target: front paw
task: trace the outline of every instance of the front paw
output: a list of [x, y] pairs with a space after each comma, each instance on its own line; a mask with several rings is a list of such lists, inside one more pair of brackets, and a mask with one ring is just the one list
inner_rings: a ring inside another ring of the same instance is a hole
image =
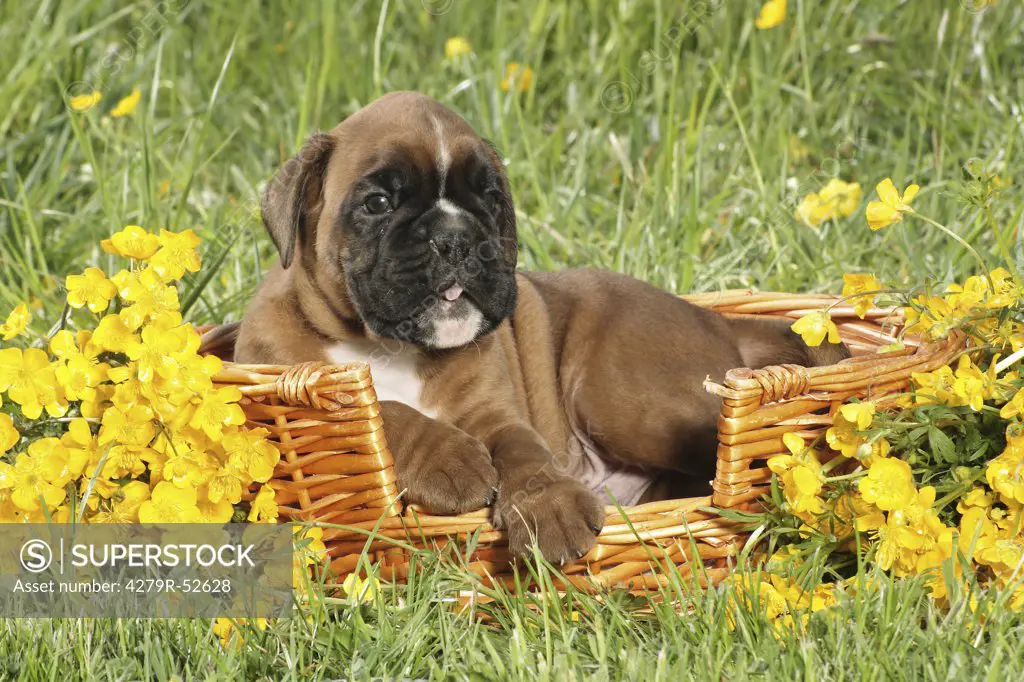
[[454, 432], [440, 443], [437, 448], [425, 448], [403, 466], [396, 466], [399, 489], [406, 489], [405, 500], [421, 506], [431, 513], [446, 515], [459, 514], [480, 509], [489, 505], [494, 501], [497, 477], [490, 453], [479, 440], [460, 432]]
[[576, 481], [566, 479], [548, 483], [538, 491], [528, 492], [523, 488], [510, 494], [499, 493], [494, 515], [495, 525], [506, 529], [510, 551], [517, 555], [529, 555], [534, 544], [546, 560], [559, 565], [579, 559], [592, 549], [605, 520], [603, 505], [591, 491]]

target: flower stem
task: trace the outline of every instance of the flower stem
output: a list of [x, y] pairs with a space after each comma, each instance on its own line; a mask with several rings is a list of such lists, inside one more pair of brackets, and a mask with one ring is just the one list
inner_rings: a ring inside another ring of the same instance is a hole
[[1016, 261], [1013, 257], [1003, 237], [1003, 233], [999, 228], [990, 206], [986, 204], [983, 210], [990, 227], [995, 236], [997, 244], [999, 248], [1001, 256], [1012, 273], [1015, 280], [1019, 278], [1019, 274], [1016, 265]]
[[850, 461], [850, 459], [842, 455], [838, 455], [822, 465], [821, 470], [824, 475], [846, 462]]
[[1022, 348], [998, 362], [995, 367], [995, 372], [997, 376], [1004, 370], [1015, 363], [1023, 357], [1024, 357], [1024, 348]]
[[857, 470], [849, 474], [832, 477], [827, 477], [826, 482], [834, 482], [857, 479], [866, 475], [866, 470], [859, 468]]
[[908, 212], [927, 223], [939, 229], [957, 242], [973, 255], [976, 260], [981, 267], [985, 278], [991, 290], [994, 292], [994, 285], [989, 275], [990, 269], [985, 261], [979, 253], [967, 242], [959, 235], [946, 226], [938, 222], [931, 218], [916, 212], [911, 209]]
[[[877, 289], [879, 290], [860, 292], [842, 296], [832, 303], [827, 306], [824, 311], [827, 313], [837, 306], [848, 302], [853, 299], [869, 296], [873, 298], [879, 295], [886, 294], [902, 294], [907, 292], [896, 289]], [[872, 300], [872, 307], [874, 307], [874, 300]]]

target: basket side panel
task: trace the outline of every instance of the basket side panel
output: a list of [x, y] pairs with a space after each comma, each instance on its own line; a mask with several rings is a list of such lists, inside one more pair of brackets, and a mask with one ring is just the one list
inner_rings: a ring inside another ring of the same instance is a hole
[[397, 516], [400, 512], [392, 457], [384, 433], [380, 410], [367, 365], [336, 366], [309, 363], [293, 367], [226, 364], [214, 380], [218, 385], [237, 387], [243, 394], [241, 405], [246, 415], [248, 428], [262, 428], [268, 431], [267, 439], [279, 449], [282, 456], [272, 479], [282, 516], [290, 520], [310, 520], [338, 524]]
[[[722, 508], [753, 509], [770, 487], [771, 473], [767, 466], [768, 459], [787, 452], [781, 437], [791, 431], [825, 449], [824, 435], [840, 406], [852, 398], [872, 401], [907, 389], [913, 372], [930, 371], [949, 361], [963, 344], [954, 338], [941, 348], [924, 347], [915, 339], [901, 339], [902, 316], [897, 309], [870, 309], [862, 320], [850, 306], [841, 304], [829, 310], [843, 340], [856, 356], [832, 366], [807, 369], [789, 366], [754, 370], [739, 368], [730, 372], [722, 384], [706, 383], [708, 390], [724, 397], [719, 420], [716, 474], [713, 484], [712, 504]], [[690, 300], [728, 314], [764, 314], [794, 319], [837, 302], [838, 296], [800, 295], [740, 291], [699, 295]], [[879, 354], [879, 349], [901, 340], [906, 349]]]

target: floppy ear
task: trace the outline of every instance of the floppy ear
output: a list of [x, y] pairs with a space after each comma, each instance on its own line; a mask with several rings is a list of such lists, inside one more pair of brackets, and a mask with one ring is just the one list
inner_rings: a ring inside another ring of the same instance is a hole
[[267, 186], [261, 205], [262, 219], [279, 253], [282, 266], [287, 269], [292, 262], [299, 235], [305, 233], [310, 217], [318, 215], [321, 208], [324, 176], [329, 156], [334, 144], [333, 138], [327, 133], [316, 133], [309, 137], [300, 152], [287, 162]]
[[517, 226], [514, 205], [510, 186], [501, 159], [501, 155], [496, 146], [489, 140], [484, 140], [488, 149], [491, 162], [497, 173], [501, 187], [501, 216], [499, 228], [504, 260], [508, 265], [515, 267], [518, 257], [518, 249]]

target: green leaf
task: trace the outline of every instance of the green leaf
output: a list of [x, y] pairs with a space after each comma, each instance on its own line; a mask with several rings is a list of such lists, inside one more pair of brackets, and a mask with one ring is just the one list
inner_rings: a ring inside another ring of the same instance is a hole
[[928, 437], [929, 445], [933, 459], [944, 462], [952, 463], [956, 461], [956, 449], [952, 440], [941, 430], [935, 427], [931, 427], [928, 431]]

